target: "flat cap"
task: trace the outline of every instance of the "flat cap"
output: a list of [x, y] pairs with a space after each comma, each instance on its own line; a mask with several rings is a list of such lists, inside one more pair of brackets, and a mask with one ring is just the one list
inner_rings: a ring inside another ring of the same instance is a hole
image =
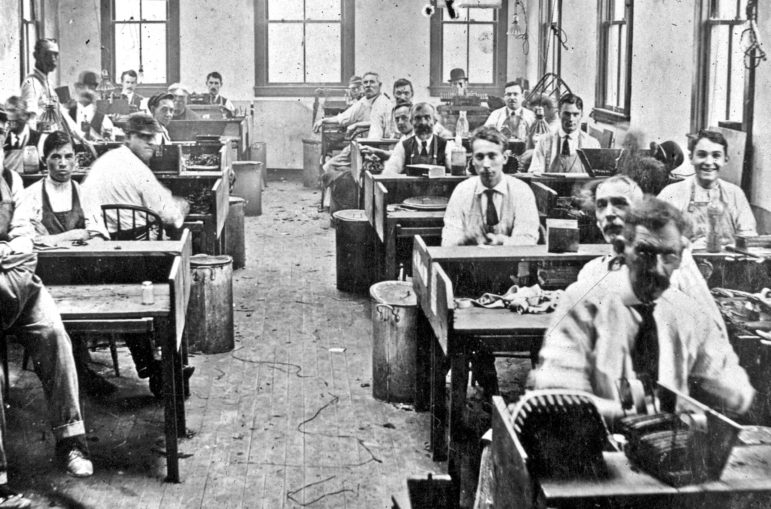
[[187, 86], [181, 83], [174, 83], [169, 86], [168, 91], [168, 92], [176, 95], [177, 92], [182, 92], [186, 95], [190, 95], [191, 93], [191, 89]]
[[162, 131], [161, 130], [159, 123], [150, 115], [146, 113], [139, 112], [129, 115], [126, 131], [127, 133], [131, 133], [149, 135], [154, 135]]

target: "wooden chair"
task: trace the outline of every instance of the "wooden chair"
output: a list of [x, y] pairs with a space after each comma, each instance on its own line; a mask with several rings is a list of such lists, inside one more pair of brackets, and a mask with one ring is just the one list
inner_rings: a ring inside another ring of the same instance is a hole
[[[160, 216], [155, 212], [145, 207], [127, 204], [104, 204], [102, 207], [103, 220], [107, 228], [108, 224], [108, 212], [114, 212], [116, 216], [116, 223], [117, 231], [110, 233], [112, 240], [163, 240], [163, 224]], [[121, 218], [128, 216], [131, 218], [131, 229], [124, 229], [121, 222]], [[138, 218], [142, 221], [138, 226], [137, 222]]]

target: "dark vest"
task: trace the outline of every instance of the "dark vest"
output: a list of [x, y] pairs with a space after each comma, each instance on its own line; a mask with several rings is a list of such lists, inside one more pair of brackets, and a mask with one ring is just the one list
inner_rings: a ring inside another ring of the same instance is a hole
[[405, 153], [405, 165], [412, 164], [432, 164], [445, 166], [445, 158], [446, 140], [434, 134], [431, 145], [427, 147], [428, 156], [419, 156], [422, 146], [419, 140], [414, 135], [402, 141]]
[[45, 184], [42, 185], [42, 225], [45, 227], [49, 234], [53, 235], [76, 229], [85, 229], [85, 216], [80, 204], [79, 195], [74, 184], [71, 185], [72, 195], [71, 210], [62, 212], [53, 212], [48, 195], [45, 188]]
[[[104, 115], [96, 110], [90, 123], [91, 129], [97, 133], [101, 133], [103, 118], [104, 120]], [[73, 120], [77, 123], [78, 122], [77, 115], [77, 104], [69, 109], [69, 114]]]

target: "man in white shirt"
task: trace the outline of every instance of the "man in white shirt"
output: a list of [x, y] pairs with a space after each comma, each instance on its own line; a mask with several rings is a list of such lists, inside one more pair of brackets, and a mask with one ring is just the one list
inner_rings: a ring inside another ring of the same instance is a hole
[[523, 91], [521, 83], [517, 81], [511, 81], [505, 84], [504, 94], [505, 106], [494, 111], [490, 114], [484, 125], [494, 127], [508, 137], [513, 138], [526, 139], [531, 127], [535, 121], [535, 114], [530, 110], [522, 106], [524, 99]]
[[174, 111], [174, 96], [167, 92], [162, 92], [151, 97], [148, 101], [147, 105], [151, 114], [159, 124], [160, 130], [156, 140], [156, 145], [171, 144], [171, 140], [167, 128], [173, 117]]
[[219, 94], [223, 83], [222, 75], [218, 72], [215, 71], [208, 74], [206, 78], [206, 84], [209, 94], [206, 98], [207, 104], [218, 105], [220, 106], [226, 118], [232, 118], [235, 114], [235, 107], [230, 100]]
[[59, 48], [55, 39], [40, 39], [36, 42], [34, 50], [35, 67], [32, 73], [25, 77], [21, 85], [21, 96], [26, 102], [29, 115], [28, 123], [32, 129], [36, 129], [38, 119], [48, 104], [58, 104], [58, 98], [53, 87], [48, 79], [48, 75], [56, 69], [59, 59]]
[[600, 148], [599, 141], [579, 129], [583, 113], [583, 99], [571, 93], [563, 96], [559, 101], [559, 108], [560, 128], [548, 136], [542, 136], [535, 147], [529, 169], [529, 173], [586, 173], [583, 165], [578, 157], [576, 150], [584, 148]]
[[135, 89], [137, 85], [138, 77], [137, 73], [132, 69], [125, 71], [121, 74], [121, 85], [122, 87], [121, 98], [127, 100], [130, 108], [130, 112], [134, 112], [139, 111], [142, 107], [143, 97], [135, 92]]
[[96, 72], [85, 71], [80, 74], [79, 80], [75, 85], [78, 94], [77, 103], [68, 110], [69, 117], [73, 120], [79, 134], [88, 140], [101, 141], [107, 141], [111, 139], [114, 128], [113, 124], [109, 117], [97, 111], [95, 102], [97, 95], [96, 89], [98, 84]]
[[471, 139], [472, 161], [477, 175], [462, 182], [454, 189], [445, 212], [441, 246], [466, 245], [535, 245], [539, 237], [539, 217], [534, 196], [528, 185], [512, 176], [503, 174], [503, 168], [507, 159], [506, 149], [507, 139], [493, 127], [483, 126], [474, 132]]
[[34, 160], [39, 160], [39, 155], [42, 151], [40, 134], [29, 126], [26, 101], [17, 96], [10, 96], [3, 107], [7, 115], [8, 125], [8, 131], [3, 144], [4, 159], [4, 167], [19, 174], [24, 173], [24, 152], [31, 149], [35, 154]]

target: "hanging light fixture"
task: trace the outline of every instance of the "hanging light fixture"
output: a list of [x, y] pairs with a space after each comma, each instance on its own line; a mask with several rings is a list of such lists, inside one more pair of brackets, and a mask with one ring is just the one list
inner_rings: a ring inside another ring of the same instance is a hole
[[97, 87], [97, 90], [101, 95], [102, 100], [112, 99], [112, 94], [117, 87], [114, 83], [112, 83], [109, 76], [109, 72], [105, 69], [102, 69], [101, 74], [101, 78], [100, 82]]

